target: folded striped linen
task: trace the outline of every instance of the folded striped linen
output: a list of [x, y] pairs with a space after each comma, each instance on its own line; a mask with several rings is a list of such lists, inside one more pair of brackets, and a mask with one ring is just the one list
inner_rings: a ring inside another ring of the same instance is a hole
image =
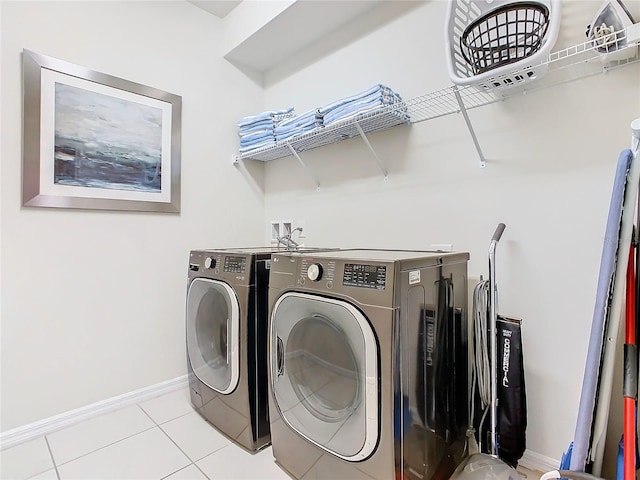
[[320, 115], [324, 115], [334, 109], [342, 106], [351, 102], [357, 101], [374, 94], [378, 93], [391, 96], [395, 95], [395, 92], [385, 85], [377, 84], [368, 89], [350, 96], [335, 101], [322, 107], [318, 108], [318, 112]]
[[256, 129], [251, 131], [251, 132], [240, 135], [240, 138], [245, 140], [249, 140], [262, 137], [266, 135], [273, 135], [275, 129], [271, 128], [262, 128], [260, 129]]
[[[378, 105], [376, 106], [365, 107], [353, 111], [347, 115], [342, 116], [339, 118], [329, 123], [328, 125], [339, 122], [337, 121], [349, 120], [365, 114], [380, 110], [382, 109], [382, 106]], [[394, 116], [398, 118], [403, 122], [409, 122], [410, 118], [408, 114], [401, 110], [395, 110], [391, 109], [383, 115], [390, 115]]]
[[280, 141], [288, 139], [297, 135], [301, 135], [321, 126], [316, 116], [316, 109], [312, 109], [300, 115], [283, 121], [274, 130], [276, 141]]
[[280, 110], [270, 111], [266, 111], [256, 115], [244, 117], [237, 122], [237, 126], [240, 128], [244, 127], [249, 126], [258, 122], [265, 121], [278, 122], [285, 118], [294, 115], [294, 107], [288, 107], [290, 108]]
[[272, 116], [275, 125], [276, 125], [285, 120], [296, 116], [296, 115], [294, 110], [292, 106], [287, 112], [283, 113], [277, 113]]
[[316, 115], [316, 109], [305, 112], [306, 113], [284, 120], [275, 127], [275, 134], [288, 132], [302, 126], [315, 125], [317, 124]]
[[357, 101], [350, 102], [330, 111], [323, 116], [323, 123], [327, 125], [352, 116], [354, 112], [362, 112], [402, 102], [401, 101], [400, 97], [395, 95], [384, 95], [378, 93], [365, 97]]

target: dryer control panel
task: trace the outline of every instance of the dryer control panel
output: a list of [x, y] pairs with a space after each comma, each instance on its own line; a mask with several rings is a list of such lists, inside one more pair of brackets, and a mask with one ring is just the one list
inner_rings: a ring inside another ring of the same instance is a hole
[[345, 263], [310, 257], [300, 258], [296, 284], [300, 286], [316, 287], [334, 289], [334, 281], [341, 281], [341, 286], [362, 288], [372, 290], [385, 290], [387, 286], [388, 265], [356, 263]]
[[322, 280], [328, 288], [332, 289], [336, 266], [336, 261], [328, 261], [324, 263], [317, 261], [312, 258], [303, 258], [300, 263], [300, 268], [298, 280], [298, 285], [304, 285], [309, 280], [314, 283], [318, 283]]
[[373, 289], [384, 290], [386, 285], [386, 266], [378, 265], [363, 264], [345, 263], [343, 275], [343, 285], [347, 286]]

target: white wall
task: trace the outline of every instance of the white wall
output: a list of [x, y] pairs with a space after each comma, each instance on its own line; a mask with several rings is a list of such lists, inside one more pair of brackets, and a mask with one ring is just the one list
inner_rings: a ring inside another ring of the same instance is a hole
[[[264, 236], [270, 219], [304, 220], [307, 245], [425, 249], [436, 243], [452, 243], [455, 249], [471, 252], [470, 275], [488, 274], [487, 248], [498, 221], [508, 225], [497, 251], [497, 276], [500, 293], [499, 313], [524, 318], [523, 331], [529, 413], [528, 449], [552, 459], [559, 459], [573, 437], [594, 302], [599, 263], [612, 183], [618, 153], [630, 145], [630, 121], [640, 116], [640, 67], [636, 65], [535, 93], [471, 111], [470, 115], [489, 164], [482, 170], [462, 117], [455, 115], [374, 134], [369, 139], [389, 168], [389, 179], [386, 183], [363, 143], [355, 139], [303, 154], [322, 184], [319, 193], [292, 156], [268, 163], [265, 174], [266, 206]], [[429, 2], [267, 89], [265, 105], [294, 105], [299, 113], [365, 89], [376, 83], [385, 83], [408, 99], [450, 85], [445, 67], [443, 32], [446, 2]], [[568, 1], [563, 4], [562, 27], [557, 49], [584, 42], [584, 29], [601, 4], [593, 1]]]
[[[221, 58], [220, 20], [187, 2], [15, 2], [1, 1], [2, 81], [1, 220], [2, 236], [1, 294], [2, 431], [185, 374], [184, 300], [189, 249], [261, 243], [264, 213], [263, 198], [231, 163], [231, 155], [237, 148], [235, 120], [258, 110], [264, 93]], [[182, 209], [180, 214], [162, 214], [21, 208], [21, 52], [24, 48], [182, 96]], [[260, 169], [252, 173], [260, 184]]]
[[[640, 67], [632, 66], [472, 111], [471, 117], [489, 164], [481, 169], [461, 116], [452, 116], [372, 135], [371, 142], [389, 167], [390, 180], [385, 183], [366, 147], [357, 139], [304, 154], [323, 186], [318, 193], [292, 157], [268, 163], [262, 199], [262, 166], [250, 164], [251, 176], [230, 166], [230, 153], [237, 150], [235, 120], [264, 108], [294, 105], [299, 113], [382, 82], [411, 98], [448, 85], [442, 34], [446, 2], [429, 2], [356, 41], [342, 30], [345, 46], [308, 66], [297, 55], [294, 68], [285, 64], [268, 74], [266, 93], [222, 59], [221, 21], [185, 2], [0, 2], [2, 51], [1, 118], [1, 293], [2, 431], [184, 374], [184, 315], [185, 266], [189, 248], [262, 243], [270, 219], [305, 219], [306, 244], [398, 248], [427, 248], [438, 242], [471, 252], [470, 275], [487, 274], [487, 246], [496, 224], [502, 220], [508, 226], [497, 253], [501, 313], [523, 317], [529, 405], [529, 449], [558, 459], [573, 435], [591, 319], [606, 215], [617, 154], [629, 144], [629, 121], [640, 116]], [[25, 48], [183, 96], [182, 175], [182, 211], [179, 215], [21, 208], [21, 52]], [[559, 48], [578, 43], [601, 2], [565, 0]], [[628, 2], [638, 16], [638, 3]]]

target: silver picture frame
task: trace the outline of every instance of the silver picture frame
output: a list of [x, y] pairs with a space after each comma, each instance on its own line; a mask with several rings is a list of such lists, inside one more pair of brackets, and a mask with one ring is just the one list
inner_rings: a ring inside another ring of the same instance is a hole
[[179, 213], [180, 207], [181, 116], [182, 98], [176, 95], [27, 50], [23, 51], [23, 206]]

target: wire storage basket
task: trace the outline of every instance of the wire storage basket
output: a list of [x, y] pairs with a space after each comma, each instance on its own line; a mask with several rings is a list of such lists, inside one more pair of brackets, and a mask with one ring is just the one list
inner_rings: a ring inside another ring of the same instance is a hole
[[445, 38], [448, 55], [448, 70], [453, 83], [459, 85], [472, 85], [485, 92], [514, 87], [541, 77], [546, 73], [547, 65], [545, 61], [556, 40], [559, 28], [560, 12], [559, 0], [450, 0], [446, 21], [447, 27]]

